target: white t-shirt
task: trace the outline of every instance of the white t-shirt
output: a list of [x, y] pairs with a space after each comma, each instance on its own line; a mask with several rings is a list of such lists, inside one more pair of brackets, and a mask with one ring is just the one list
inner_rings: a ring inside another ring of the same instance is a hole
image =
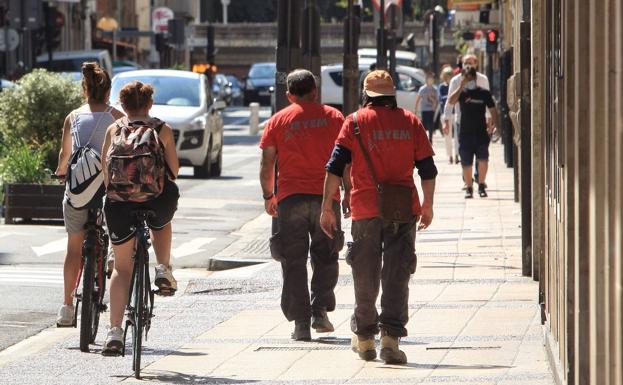
[[[448, 102], [445, 107], [443, 119], [450, 120], [454, 116], [455, 121], [459, 122], [461, 117], [460, 112], [460, 107], [458, 103], [452, 105]], [[449, 84], [448, 97], [458, 89], [462, 80], [463, 74], [458, 74], [452, 78]], [[476, 77], [477, 86], [487, 90], [490, 90], [489, 80], [488, 80], [487, 76], [477, 71], [477, 79]], [[489, 113], [487, 109], [487, 116], [489, 116]]]

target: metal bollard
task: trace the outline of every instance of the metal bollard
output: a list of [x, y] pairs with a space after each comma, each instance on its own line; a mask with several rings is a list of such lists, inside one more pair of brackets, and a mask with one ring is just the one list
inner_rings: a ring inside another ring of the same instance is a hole
[[257, 135], [259, 131], [259, 103], [254, 102], [249, 104], [250, 109], [249, 126], [249, 134], [252, 135]]

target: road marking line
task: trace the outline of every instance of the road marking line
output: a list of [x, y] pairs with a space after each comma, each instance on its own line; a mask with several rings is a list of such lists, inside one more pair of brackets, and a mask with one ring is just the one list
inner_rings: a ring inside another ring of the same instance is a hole
[[42, 246], [36, 247], [30, 247], [35, 253], [38, 257], [54, 253], [61, 252], [65, 250], [67, 246], [67, 237], [65, 237], [48, 243]]
[[172, 254], [175, 259], [198, 253], [206, 250], [201, 248], [217, 239], [215, 238], [196, 238], [191, 241], [182, 244], [176, 248], [172, 250]]

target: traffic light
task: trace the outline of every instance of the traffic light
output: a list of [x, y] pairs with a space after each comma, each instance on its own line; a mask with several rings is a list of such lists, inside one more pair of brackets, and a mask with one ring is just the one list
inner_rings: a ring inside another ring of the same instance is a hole
[[45, 23], [45, 35], [48, 48], [48, 51], [55, 49], [59, 47], [61, 43], [61, 31], [65, 23], [65, 17], [63, 13], [59, 11], [54, 7], [50, 7], [47, 3], [44, 3]]
[[499, 31], [492, 29], [487, 31], [486, 38], [486, 49], [487, 53], [496, 53], [498, 50]]

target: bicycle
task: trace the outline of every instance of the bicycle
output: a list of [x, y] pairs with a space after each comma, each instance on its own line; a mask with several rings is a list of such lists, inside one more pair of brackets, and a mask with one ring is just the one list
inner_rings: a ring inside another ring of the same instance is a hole
[[129, 328], [132, 335], [133, 363], [133, 370], [135, 374], [135, 378], [140, 379], [140, 368], [143, 330], [145, 332], [145, 341], [151, 326], [151, 320], [153, 316], [154, 297], [155, 291], [151, 289], [151, 284], [149, 272], [149, 255], [148, 250], [151, 245], [150, 240], [149, 229], [146, 222], [149, 217], [155, 216], [154, 212], [150, 210], [136, 210], [131, 213], [135, 217], [136, 243], [132, 276], [126, 308], [126, 324], [123, 338], [124, 344], [121, 356], [125, 356], [127, 332]]
[[[109, 240], [107, 233], [102, 224], [102, 208], [88, 208], [87, 221], [84, 227], [85, 231], [85, 239], [82, 246], [82, 254], [80, 270], [74, 286], [73, 296], [76, 302], [73, 327], [77, 327], [78, 309], [80, 309], [80, 351], [89, 353], [89, 345], [95, 342], [99, 324], [100, 313], [106, 311], [107, 307], [103, 300], [106, 288], [106, 279], [110, 278], [111, 272], [106, 271]], [[52, 175], [52, 179], [64, 180], [63, 176]], [[80, 291], [80, 282], [82, 282], [82, 290]]]

